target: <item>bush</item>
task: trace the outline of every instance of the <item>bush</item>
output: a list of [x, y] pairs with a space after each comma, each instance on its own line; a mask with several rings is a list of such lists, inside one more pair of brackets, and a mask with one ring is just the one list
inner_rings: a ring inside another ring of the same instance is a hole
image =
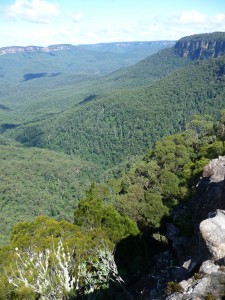
[[178, 292], [183, 292], [183, 289], [177, 282], [171, 281], [172, 282], [168, 282], [167, 285], [166, 290], [166, 294], [168, 295]]

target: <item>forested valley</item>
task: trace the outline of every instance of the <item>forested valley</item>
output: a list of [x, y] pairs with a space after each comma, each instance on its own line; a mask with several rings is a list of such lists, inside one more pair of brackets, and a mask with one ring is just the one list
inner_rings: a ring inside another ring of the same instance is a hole
[[[164, 251], [170, 251], [171, 245], [167, 235], [167, 223], [173, 223], [182, 235], [188, 238], [193, 237], [194, 227], [190, 202], [193, 198], [204, 167], [213, 159], [225, 154], [225, 32], [187, 36], [175, 43], [146, 44], [144, 50], [137, 44], [131, 44], [128, 52], [114, 45], [101, 45], [101, 50], [92, 49], [87, 45], [82, 49], [68, 49], [64, 52], [3, 54], [0, 58], [1, 71], [0, 118], [0, 269], [0, 299], [149, 299], [150, 291], [156, 289], [157, 281], [146, 276], [155, 270], [156, 255]], [[177, 284], [165, 282], [158, 299], [164, 299], [178, 289]], [[182, 213], [174, 218], [173, 211], [182, 206]], [[86, 64], [73, 62], [78, 54]], [[177, 266], [176, 254], [172, 258], [172, 265]], [[140, 61], [133, 61], [136, 52]], [[7, 65], [13, 66], [13, 70], [7, 69]], [[57, 63], [52, 68], [52, 59]], [[21, 61], [26, 63], [22, 70]]]

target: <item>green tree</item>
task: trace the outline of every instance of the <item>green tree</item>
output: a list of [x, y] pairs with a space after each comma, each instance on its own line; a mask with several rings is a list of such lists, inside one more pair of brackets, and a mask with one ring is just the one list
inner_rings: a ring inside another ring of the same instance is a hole
[[[96, 290], [106, 288], [111, 280], [121, 284], [122, 280], [118, 273], [114, 258], [113, 252], [114, 244], [107, 242], [109, 237], [100, 234], [104, 231], [94, 232], [87, 232], [75, 225], [66, 221], [58, 222], [48, 217], [38, 217], [32, 222], [21, 222], [15, 225], [12, 231], [11, 244], [0, 249], [0, 253], [3, 254], [0, 261], [0, 286], [4, 287], [2, 294], [2, 299], [7, 299], [9, 294], [12, 300], [12, 295], [15, 295], [15, 299], [35, 299], [35, 297], [41, 297], [41, 299], [69, 299], [71, 295], [75, 296], [78, 292], [88, 294]], [[123, 232], [119, 235], [113, 228], [109, 233], [113, 233], [112, 241], [126, 236], [127, 232], [134, 229], [138, 232], [133, 222], [125, 218], [122, 225], [120, 222], [118, 229]], [[113, 220], [121, 222], [121, 219], [114, 215], [109, 212]], [[108, 225], [112, 224], [110, 219]], [[130, 230], [129, 225], [133, 228]]]
[[124, 215], [120, 215], [110, 204], [105, 204], [102, 199], [98, 199], [94, 198], [93, 185], [87, 194], [87, 198], [80, 201], [78, 206], [74, 213], [74, 223], [89, 232], [98, 230], [102, 230], [108, 240], [109, 240], [114, 244], [127, 237], [130, 235], [137, 235], [139, 232], [136, 223], [128, 217]]

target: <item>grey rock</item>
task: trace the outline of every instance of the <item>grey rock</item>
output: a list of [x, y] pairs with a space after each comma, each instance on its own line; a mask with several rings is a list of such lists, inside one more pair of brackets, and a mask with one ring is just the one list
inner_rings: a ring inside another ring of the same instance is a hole
[[196, 285], [193, 289], [193, 292], [194, 294], [205, 295], [207, 289], [210, 284], [210, 278], [206, 277], [205, 277], [201, 279]]
[[[225, 293], [225, 156], [212, 160], [204, 169], [203, 176], [200, 181], [197, 188], [197, 192], [195, 196], [189, 204], [189, 207], [192, 211], [192, 218], [194, 230], [193, 240], [189, 243], [182, 238], [176, 228], [171, 225], [168, 228], [167, 236], [171, 242], [174, 252], [178, 258], [179, 264], [183, 268], [187, 270], [188, 277], [186, 279], [183, 272], [183, 279], [179, 280], [179, 272], [184, 271], [178, 269], [178, 274], [173, 270], [172, 275], [170, 272], [170, 277], [177, 281], [183, 289], [183, 293], [176, 293], [165, 299], [170, 300], [204, 300], [207, 296], [211, 294], [216, 297], [215, 299], [221, 300]], [[200, 276], [194, 276], [188, 279], [189, 275], [199, 271]], [[198, 265], [201, 265], [200, 269], [198, 271]], [[181, 260], [186, 257], [186, 260]], [[189, 256], [187, 255], [189, 249]]]
[[205, 274], [210, 274], [218, 272], [220, 267], [219, 266], [214, 264], [212, 260], [206, 260], [208, 261], [204, 261], [201, 266], [199, 270], [201, 272]]
[[198, 262], [199, 261], [193, 258], [191, 259], [190, 259], [184, 262], [182, 266], [183, 267], [187, 269], [189, 273], [193, 271], [193, 269], [197, 266]]
[[221, 299], [222, 295], [223, 296], [224, 296], [225, 290], [225, 273], [220, 271], [216, 272], [218, 273], [212, 273], [211, 275], [207, 275], [208, 278], [210, 278], [210, 284], [207, 288], [206, 291], [206, 295], [210, 293], [219, 297], [217, 298], [217, 299]]
[[204, 166], [203, 177], [210, 177], [210, 181], [213, 182], [219, 182], [223, 180], [224, 180], [225, 168], [225, 157], [221, 156], [219, 156], [219, 158], [211, 160], [209, 164], [205, 167]]
[[182, 299], [183, 300], [205, 300], [205, 298], [195, 294], [191, 294], [189, 295], [184, 295]]
[[201, 37], [201, 41], [200, 39], [196, 40], [192, 40], [185, 38], [185, 37], [181, 39], [175, 44], [175, 48], [180, 56], [183, 57], [188, 57], [192, 59], [203, 59], [213, 57], [217, 57], [224, 54], [225, 48], [225, 42], [222, 40], [217, 40], [211, 39], [210, 34], [205, 34], [207, 35]]
[[192, 286], [193, 282], [192, 278], [187, 279], [189, 280], [184, 280], [180, 282], [179, 281], [179, 285], [183, 288], [184, 292], [188, 292]]
[[219, 158], [211, 160], [209, 164], [205, 167], [203, 172], [203, 176], [199, 182], [198, 185], [196, 194], [190, 204], [192, 209], [194, 222], [197, 227], [200, 222], [209, 217], [213, 217], [217, 209], [225, 210], [225, 183], [224, 179], [225, 173], [225, 157], [220, 156]]
[[166, 298], [166, 300], [182, 300], [183, 298], [183, 294], [181, 293], [175, 293], [171, 295]]
[[206, 219], [200, 223], [200, 228], [199, 226], [201, 236], [204, 242], [203, 245], [204, 248], [204, 244], [207, 249], [210, 256], [213, 261], [218, 261], [222, 262], [224, 261], [225, 253], [225, 211], [219, 210], [217, 210], [216, 213], [215, 217]]

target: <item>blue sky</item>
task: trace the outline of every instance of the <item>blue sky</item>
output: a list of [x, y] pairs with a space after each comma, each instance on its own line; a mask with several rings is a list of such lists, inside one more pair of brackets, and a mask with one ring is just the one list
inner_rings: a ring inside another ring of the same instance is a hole
[[184, 36], [198, 33], [218, 31], [225, 31], [225, 0], [154, 0], [156, 1], [148, 0], [0, 0], [0, 47], [16, 45], [26, 46], [27, 45], [37, 45], [44, 46], [63, 43], [77, 44], [124, 41], [176, 40]]

